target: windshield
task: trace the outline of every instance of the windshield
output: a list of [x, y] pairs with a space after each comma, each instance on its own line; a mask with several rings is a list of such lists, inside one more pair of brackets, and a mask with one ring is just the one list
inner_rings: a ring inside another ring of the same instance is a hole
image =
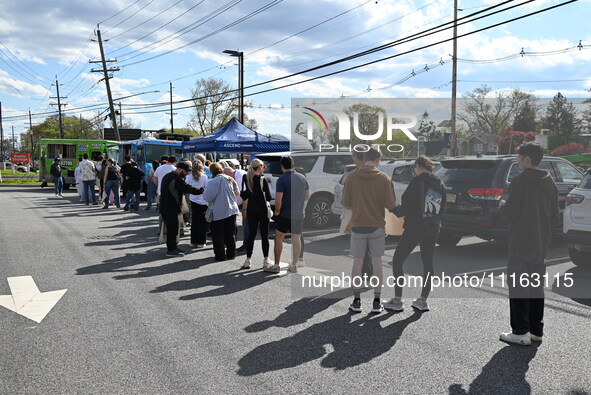
[[154, 159], [159, 161], [161, 156], [166, 155], [166, 156], [175, 155], [180, 160], [182, 152], [182, 148], [168, 145], [164, 145], [144, 144], [145, 152], [145, 162], [151, 163]]
[[445, 185], [462, 184], [470, 185], [472, 187], [485, 187], [490, 186], [498, 165], [499, 161], [469, 160], [452, 160], [441, 162], [441, 167], [435, 173]]

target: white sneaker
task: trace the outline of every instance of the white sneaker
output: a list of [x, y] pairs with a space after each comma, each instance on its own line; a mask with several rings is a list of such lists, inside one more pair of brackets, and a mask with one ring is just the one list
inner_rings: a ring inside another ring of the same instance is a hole
[[532, 341], [537, 342], [542, 342], [543, 340], [543, 336], [538, 336], [530, 333], [530, 337]]
[[243, 264], [241, 268], [244, 269], [250, 269], [251, 265], [251, 260], [250, 258], [246, 258], [246, 259]]
[[288, 272], [293, 273], [297, 273], [297, 265], [295, 264], [289, 264], [288, 268], [287, 269]]
[[269, 271], [269, 270], [273, 265], [273, 263], [271, 261], [267, 260], [263, 262], [263, 270], [265, 271]]
[[263, 270], [266, 272], [275, 273], [280, 273], [281, 269], [279, 265], [277, 264], [275, 264], [266, 268], [264, 266]]
[[531, 341], [530, 334], [529, 332], [523, 335], [517, 335], [511, 332], [506, 332], [508, 333], [501, 333], [500, 336], [500, 340], [505, 342], [517, 344], [527, 346], [531, 345]]

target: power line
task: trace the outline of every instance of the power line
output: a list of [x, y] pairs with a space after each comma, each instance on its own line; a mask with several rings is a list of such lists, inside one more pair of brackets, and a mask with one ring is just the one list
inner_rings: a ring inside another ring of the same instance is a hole
[[133, 6], [139, 2], [141, 0], [136, 0], [136, 1], [127, 7], [116, 13], [104, 20], [98, 23], [99, 25], [117, 16]]
[[121, 25], [123, 23], [127, 21], [137, 14], [138, 13], [147, 7], [151, 4], [152, 4], [154, 0], [150, 0], [147, 4], [143, 6], [129, 16], [110, 28], [105, 31], [105, 33], [106, 33]]
[[[308, 82], [349, 71], [387, 60], [405, 55], [444, 43], [455, 39], [452, 37], [413, 49], [373, 61], [328, 73], [318, 76], [272, 88], [267, 89], [243, 95], [247, 97], [282, 89]], [[577, 1], [578, 0], [571, 0], [566, 2], [552, 6], [513, 18], [497, 23], [469, 32], [459, 35], [458, 38], [475, 34], [501, 25], [519, 20], [564, 6]], [[252, 85], [246, 88], [250, 88], [287, 78], [294, 76], [290, 75], [284, 77]], [[183, 103], [203, 98], [215, 97], [220, 94], [182, 100], [175, 103]], [[148, 113], [161, 112], [164, 110], [154, 110], [156, 111], [138, 112], [139, 113]], [[169, 103], [157, 103], [152, 107], [158, 107]], [[185, 107], [177, 107], [176, 110], [193, 107], [192, 105]], [[233, 90], [223, 93], [234, 92], [237, 90]]]
[[[155, 49], [186, 34], [210, 20], [220, 15], [240, 3], [243, 0], [232, 0], [217, 9], [196, 21], [165, 37], [152, 43], [119, 56], [124, 57], [142, 51], [147, 48], [153, 47], [151, 50]], [[144, 54], [143, 52], [123, 60], [128, 60]], [[170, 40], [167, 40], [171, 37], [174, 37]]]
[[121, 36], [145, 24], [158, 17], [172, 8], [176, 6], [184, 0], [178, 0], [178, 1], [162, 11], [141, 23], [125, 31], [114, 36], [110, 37], [111, 40]]
[[[269, 9], [284, 1], [282, 0], [274, 0], [247, 15], [208, 34], [181, 46], [157, 55], [155, 55], [145, 59], [119, 66], [121, 67], [125, 67], [141, 63], [161, 57], [169, 54], [192, 45], [196, 43], [216, 35], [219, 33], [237, 25]], [[125, 61], [131, 60], [131, 59], [141, 55], [141, 53], [132, 57], [130, 57], [124, 60]], [[164, 44], [164, 43], [156, 47], [156, 48]], [[184, 34], [188, 32], [182, 33]]]

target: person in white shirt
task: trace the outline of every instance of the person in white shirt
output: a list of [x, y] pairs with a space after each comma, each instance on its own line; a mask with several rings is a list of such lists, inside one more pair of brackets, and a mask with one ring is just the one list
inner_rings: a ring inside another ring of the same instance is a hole
[[160, 196], [161, 194], [161, 188], [162, 180], [166, 174], [176, 170], [177, 159], [175, 155], [168, 157], [167, 163], [160, 166], [158, 168], [154, 173], [153, 178], [153, 182], [157, 184], [157, 195]]
[[80, 171], [81, 171], [84, 188], [85, 199], [86, 205], [89, 205], [92, 195], [92, 199], [93, 205], [98, 205], [95, 190], [96, 169], [94, 163], [88, 159], [88, 155], [86, 152], [83, 156], [83, 160], [80, 164]]
[[79, 196], [81, 202], [85, 201], [83, 196], [84, 190], [82, 176], [80, 166], [81, 161], [82, 163], [82, 157], [79, 157], [77, 166], [74, 172], [75, 179], [77, 192]]
[[[203, 198], [203, 194], [196, 195], [190, 194], [189, 197], [191, 204], [192, 215], [191, 222], [191, 247], [203, 248], [206, 243], [206, 235], [207, 223], [205, 217], [205, 211], [207, 210], [208, 204]], [[189, 185], [197, 189], [206, 188], [209, 180], [204, 171], [203, 165], [200, 160], [195, 160], [192, 165], [192, 173], [186, 177], [185, 181]]]

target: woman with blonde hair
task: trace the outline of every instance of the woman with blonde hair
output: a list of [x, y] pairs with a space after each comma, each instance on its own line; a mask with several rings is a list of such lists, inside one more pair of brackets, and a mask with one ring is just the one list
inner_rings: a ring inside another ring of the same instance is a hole
[[269, 221], [267, 204], [271, 199], [270, 191], [267, 181], [263, 175], [265, 167], [264, 163], [259, 159], [253, 159], [246, 175], [246, 192], [242, 207], [243, 218], [247, 219], [249, 232], [246, 247], [246, 259], [242, 267], [244, 269], [249, 269], [251, 265], [251, 259], [258, 227], [260, 230], [262, 247], [264, 260], [263, 263], [263, 270], [270, 268], [273, 265], [269, 259], [269, 241], [268, 237]]
[[238, 188], [234, 179], [223, 174], [223, 167], [218, 163], [212, 163], [209, 168], [213, 178], [209, 180], [207, 188], [203, 194], [203, 198], [208, 204], [212, 213], [211, 229], [214, 254], [217, 261], [231, 260], [235, 258], [236, 254], [235, 238], [236, 224], [236, 216], [239, 212], [236, 198], [239, 194]]
[[[192, 215], [191, 224], [191, 247], [201, 248], [205, 246], [206, 242], [206, 235], [207, 223], [205, 217], [205, 212], [208, 206], [208, 202], [203, 199], [204, 194], [196, 195], [190, 194], [189, 198], [191, 206]], [[208, 177], [205, 175], [203, 165], [200, 160], [194, 160], [192, 166], [192, 171], [190, 175], [186, 177], [186, 183], [198, 189], [201, 188], [206, 189], [209, 181]]]

